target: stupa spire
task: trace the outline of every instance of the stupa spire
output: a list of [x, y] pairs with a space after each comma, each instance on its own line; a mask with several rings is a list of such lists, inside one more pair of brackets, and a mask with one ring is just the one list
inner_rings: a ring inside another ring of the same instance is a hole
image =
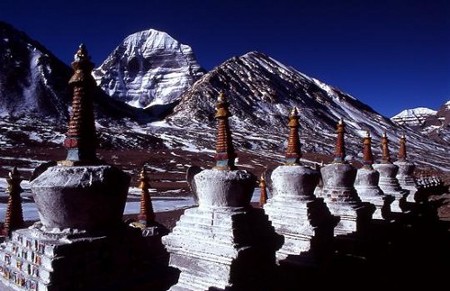
[[384, 131], [384, 132], [381, 139], [382, 160], [382, 163], [391, 163], [390, 152], [389, 153], [388, 141], [389, 143], [386, 133], [386, 131]]
[[367, 129], [366, 134], [363, 140], [363, 161], [364, 167], [372, 168], [372, 165], [374, 161], [372, 152], [371, 147], [371, 138], [370, 133]]
[[398, 160], [401, 161], [405, 161], [407, 157], [406, 146], [406, 139], [405, 134], [402, 134], [401, 138], [400, 136], [399, 147]]
[[288, 125], [290, 129], [287, 149], [285, 157], [286, 157], [286, 165], [299, 165], [301, 156], [302, 156], [301, 151], [301, 145], [299, 137], [299, 118], [298, 111], [296, 107], [294, 107], [291, 112], [289, 116], [289, 121]]
[[222, 170], [232, 170], [236, 169], [235, 162], [236, 155], [234, 149], [232, 141], [231, 132], [229, 126], [228, 119], [231, 115], [228, 109], [229, 105], [223, 92], [221, 92], [218, 97], [216, 105], [216, 112], [215, 117], [217, 120], [217, 131], [216, 148], [216, 152], [215, 156], [216, 164], [215, 168]]
[[260, 189], [260, 197], [259, 206], [262, 207], [263, 207], [264, 204], [266, 204], [268, 198], [267, 193], [266, 183], [264, 177], [263, 173], [261, 176], [259, 185]]
[[69, 84], [73, 90], [72, 109], [71, 115], [64, 145], [68, 151], [66, 161], [61, 162], [61, 164], [68, 165], [86, 165], [99, 163], [96, 157], [96, 143], [97, 145], [93, 101], [95, 92], [96, 83], [91, 74], [94, 64], [91, 62], [85, 45], [81, 44], [76, 52], [72, 66], [74, 73], [70, 79]]
[[3, 230], [4, 235], [8, 235], [14, 230], [19, 229], [24, 227], [24, 223], [22, 210], [21, 199], [20, 194], [22, 191], [20, 184], [22, 180], [18, 171], [15, 166], [12, 171], [8, 175], [7, 180], [6, 178], [8, 184], [7, 191], [9, 194], [8, 202], [5, 216], [5, 220]]
[[145, 168], [143, 167], [140, 173], [139, 182], [140, 182], [139, 187], [141, 189], [140, 206], [140, 212], [138, 215], [138, 221], [143, 224], [148, 225], [155, 221], [155, 216], [149, 191], [149, 180]]
[[333, 163], [344, 163], [346, 154], [345, 151], [345, 139], [344, 141], [345, 125], [342, 117], [340, 119], [337, 125], [337, 137], [335, 151], [334, 159]]

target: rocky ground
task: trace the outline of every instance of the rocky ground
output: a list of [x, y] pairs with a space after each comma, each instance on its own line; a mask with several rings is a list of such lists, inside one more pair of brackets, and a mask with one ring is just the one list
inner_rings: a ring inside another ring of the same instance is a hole
[[[158, 148], [114, 149], [105, 147], [97, 150], [97, 156], [105, 162], [116, 166], [128, 173], [131, 177], [130, 187], [137, 187], [139, 184], [138, 180], [141, 169], [145, 165], [150, 181], [150, 186], [160, 196], [183, 196], [190, 195], [190, 190], [186, 178], [186, 171], [190, 166], [195, 165], [205, 168], [210, 168], [214, 166], [214, 156], [213, 151], [192, 151], [163, 147]], [[66, 158], [66, 150], [61, 146], [53, 144], [37, 144], [29, 146], [21, 145], [13, 147], [0, 147], [0, 177], [5, 178], [10, 170], [14, 167], [18, 168], [24, 179], [29, 179], [34, 169], [40, 165], [50, 161], [58, 161]], [[259, 178], [263, 172], [268, 171], [283, 163], [283, 155], [267, 152], [256, 152], [248, 150], [246, 151], [237, 151], [238, 156], [237, 163], [239, 168], [250, 171]], [[421, 167], [416, 169], [416, 177], [435, 175], [441, 178], [446, 185], [450, 185], [450, 172], [444, 172], [428, 167]], [[303, 158], [307, 164], [311, 165], [322, 162], [327, 163], [331, 161], [331, 156], [305, 153]], [[450, 206], [447, 206], [447, 200], [443, 198], [444, 205], [440, 210], [441, 217], [450, 219]], [[361, 166], [355, 162], [356, 167]]]

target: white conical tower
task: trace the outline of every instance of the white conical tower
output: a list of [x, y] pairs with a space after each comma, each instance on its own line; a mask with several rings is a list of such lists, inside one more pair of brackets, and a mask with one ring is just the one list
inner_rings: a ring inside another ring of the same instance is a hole
[[411, 191], [407, 197], [407, 202], [416, 202], [413, 195], [418, 191], [415, 181], [414, 176], [415, 164], [411, 162], [407, 159], [406, 137], [404, 133], [400, 138], [399, 144], [399, 148], [398, 159], [394, 164], [398, 167], [398, 172], [396, 177], [399, 183], [402, 188]]
[[181, 271], [178, 282], [169, 290], [202, 290], [235, 288], [239, 290], [249, 290], [254, 287], [258, 290], [262, 290], [270, 284], [271, 275], [268, 271], [273, 271], [276, 266], [274, 261], [275, 251], [282, 245], [282, 237], [275, 232], [262, 208], [251, 208], [250, 201], [256, 185], [256, 176], [244, 170], [238, 170], [234, 163], [236, 155], [232, 144], [231, 135], [228, 123], [229, 111], [225, 96], [221, 93], [218, 99], [216, 116], [218, 120], [216, 150], [216, 166], [212, 169], [204, 170], [194, 175], [193, 181], [198, 199], [198, 207], [186, 209], [171, 233], [161, 239], [170, 255], [170, 266], [177, 268]]
[[398, 166], [393, 164], [391, 161], [389, 149], [389, 141], [386, 132], [384, 132], [381, 139], [381, 145], [382, 155], [381, 162], [373, 165], [374, 169], [380, 173], [379, 187], [382, 189], [385, 194], [394, 196], [396, 198], [391, 205], [391, 210], [394, 212], [402, 212], [402, 206], [405, 201], [406, 203], [406, 197], [410, 191], [402, 189], [396, 177], [398, 170]]
[[277, 261], [281, 264], [316, 264], [330, 256], [332, 251], [333, 230], [339, 219], [332, 215], [324, 203], [322, 198], [317, 198], [313, 193], [318, 182], [320, 173], [314, 169], [301, 165], [300, 161], [301, 155], [301, 149], [298, 131], [299, 125], [299, 117], [295, 107], [289, 117], [289, 124], [290, 130], [286, 155], [286, 164], [276, 168], [271, 174], [273, 196], [264, 204], [264, 209], [278, 234], [284, 235], [285, 240], [283, 246], [276, 254]]
[[357, 170], [357, 173], [354, 185], [357, 191], [359, 196], [362, 201], [369, 202], [375, 205], [376, 209], [373, 215], [373, 219], [382, 219], [387, 218], [390, 211], [390, 205], [393, 201], [393, 197], [389, 195], [385, 195], [378, 185], [380, 175], [378, 171], [374, 170], [372, 166], [373, 162], [373, 156], [371, 148], [371, 140], [370, 133], [368, 130], [363, 140], [363, 166]]
[[333, 163], [325, 166], [320, 169], [322, 177], [323, 185], [320, 194], [326, 203], [332, 214], [340, 217], [340, 221], [334, 231], [335, 235], [345, 235], [357, 232], [366, 232], [375, 208], [371, 203], [363, 203], [359, 197], [354, 185], [357, 170], [351, 165], [345, 161], [345, 142], [344, 137], [345, 129], [345, 125], [342, 119], [340, 119], [337, 126], [337, 137], [335, 155]]

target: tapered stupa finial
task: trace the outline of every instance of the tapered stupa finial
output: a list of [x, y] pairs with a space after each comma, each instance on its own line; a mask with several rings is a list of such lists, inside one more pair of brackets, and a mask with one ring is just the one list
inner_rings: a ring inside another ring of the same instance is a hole
[[382, 136], [381, 141], [382, 159], [382, 163], [389, 163], [390, 165], [391, 161], [389, 147], [388, 143], [389, 143], [386, 132], [385, 130]]
[[69, 84], [73, 90], [72, 109], [68, 130], [64, 144], [68, 151], [66, 160], [59, 163], [63, 165], [83, 165], [98, 164], [98, 160], [96, 154], [97, 139], [96, 134], [93, 101], [96, 87], [96, 83], [91, 74], [94, 64], [91, 62], [85, 45], [81, 44], [76, 52], [72, 66], [74, 73], [70, 79]]
[[374, 161], [372, 152], [371, 147], [371, 138], [370, 133], [367, 129], [366, 134], [363, 140], [363, 161], [364, 167], [368, 167], [371, 168]]
[[11, 232], [17, 229], [23, 228], [24, 224], [21, 200], [20, 194], [22, 191], [20, 184], [22, 180], [21, 176], [16, 167], [14, 167], [12, 171], [8, 174], [7, 180], [6, 178], [8, 184], [7, 191], [9, 194], [7, 207], [5, 216], [5, 220], [3, 228], [3, 235], [10, 236]]
[[140, 206], [140, 212], [137, 217], [139, 222], [147, 226], [155, 222], [155, 216], [149, 191], [150, 186], [149, 185], [149, 180], [145, 168], [143, 167], [140, 173], [139, 180], [139, 188], [141, 189]]
[[333, 163], [344, 163], [346, 154], [345, 151], [345, 142], [344, 138], [345, 130], [345, 125], [342, 117], [340, 119], [337, 125], [337, 135], [335, 151]]
[[301, 156], [302, 156], [301, 151], [301, 145], [299, 137], [299, 119], [298, 110], [295, 106], [291, 112], [289, 116], [289, 124], [288, 122], [289, 130], [289, 135], [287, 149], [285, 157], [286, 157], [286, 165], [299, 165]]
[[235, 162], [236, 155], [234, 149], [232, 141], [231, 132], [229, 126], [228, 119], [231, 115], [228, 109], [229, 105], [223, 92], [221, 92], [218, 97], [216, 105], [216, 112], [215, 117], [217, 120], [216, 154], [215, 155], [216, 164], [215, 169], [226, 170], [232, 170], [236, 169]]
[[262, 207], [263, 207], [264, 204], [266, 204], [268, 198], [267, 193], [266, 183], [264, 177], [263, 173], [261, 176], [259, 185], [260, 189], [260, 197], [259, 206]]
[[399, 145], [398, 160], [401, 161], [406, 161], [407, 157], [406, 144], [406, 138], [405, 134], [401, 134], [403, 135], [400, 137]]

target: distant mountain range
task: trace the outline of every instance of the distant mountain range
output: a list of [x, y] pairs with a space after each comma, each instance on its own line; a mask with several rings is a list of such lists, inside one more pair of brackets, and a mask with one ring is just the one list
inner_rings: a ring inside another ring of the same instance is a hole
[[[126, 38], [93, 73], [99, 85], [99, 90], [95, 100], [100, 133], [114, 147], [145, 145], [145, 139], [159, 141], [171, 139], [171, 144], [213, 148], [215, 130], [214, 107], [219, 92], [223, 91], [230, 102], [230, 110], [233, 115], [230, 121], [238, 148], [261, 153], [268, 152], [282, 154], [286, 146], [288, 113], [296, 106], [300, 111], [301, 137], [304, 151], [321, 155], [330, 155], [333, 151], [336, 123], [342, 117], [347, 125], [347, 142], [349, 159], [360, 159], [361, 141], [367, 129], [372, 133], [374, 153], [379, 153], [379, 138], [385, 130], [390, 138], [393, 158], [398, 147], [398, 138], [402, 133], [407, 133], [411, 159], [426, 164], [431, 162], [438, 167], [445, 168], [450, 161], [446, 149], [450, 141], [441, 135], [450, 135], [443, 129], [430, 140], [422, 134], [428, 134], [423, 126], [442, 126], [449, 123], [448, 108], [436, 112], [415, 110], [404, 113], [396, 119], [390, 120], [350, 95], [279, 62], [261, 52], [251, 52], [228, 60], [206, 73], [197, 62], [190, 46], [181, 44], [165, 33], [151, 29], [133, 34]], [[37, 42], [5, 23], [0, 22], [0, 114], [6, 121], [24, 117], [32, 126], [34, 116], [44, 123], [47, 118], [67, 120], [71, 95], [67, 83], [73, 71]], [[421, 125], [412, 126], [407, 122], [414, 122]], [[151, 121], [160, 120], [157, 126]]]

